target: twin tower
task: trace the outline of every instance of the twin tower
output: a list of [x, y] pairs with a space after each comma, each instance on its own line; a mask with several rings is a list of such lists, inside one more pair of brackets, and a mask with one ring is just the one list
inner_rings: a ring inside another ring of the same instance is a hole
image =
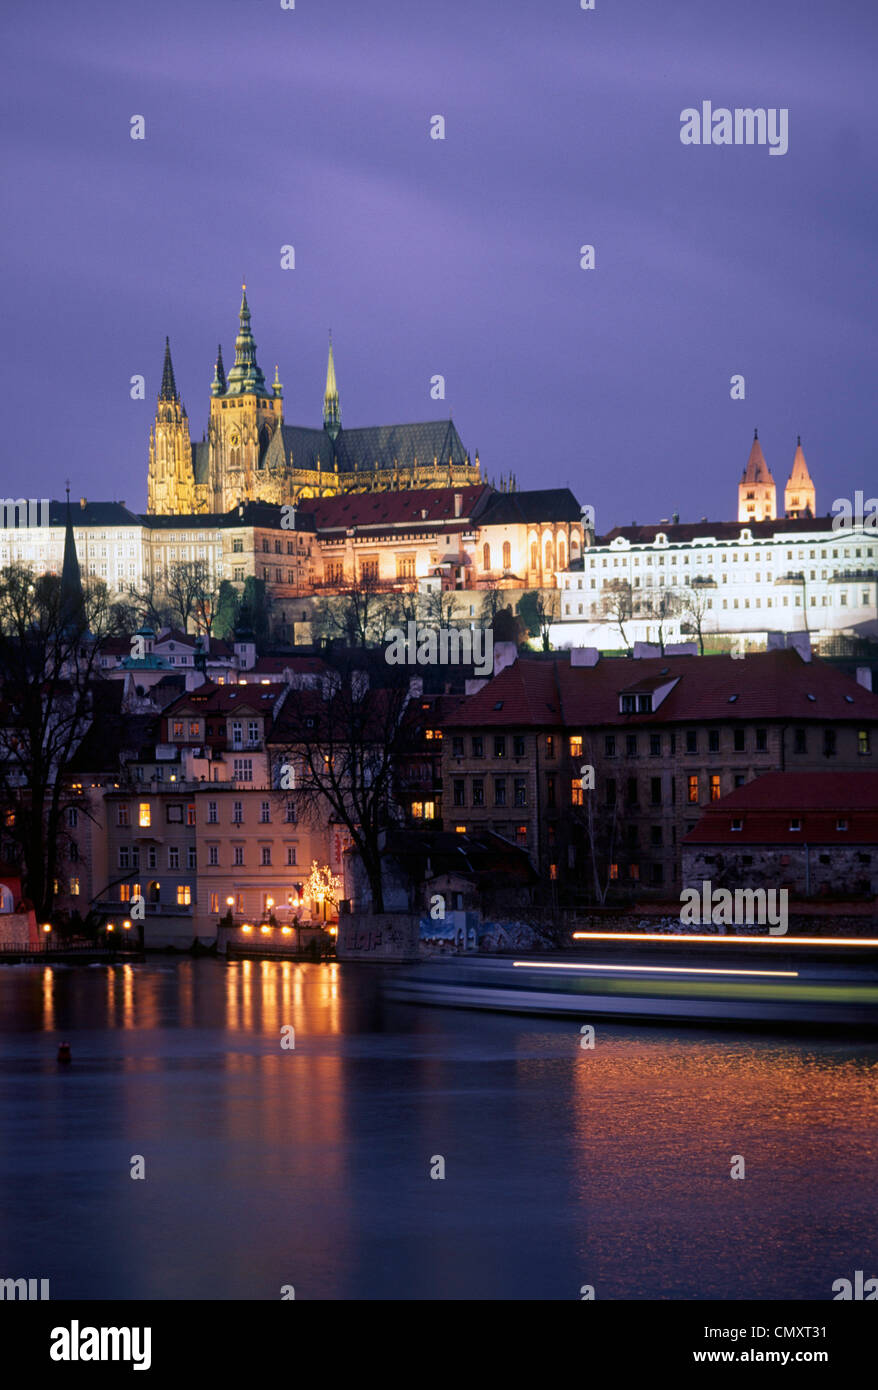
[[[749, 457], [738, 488], [738, 522], [773, 520], [777, 518], [776, 484], [765, 460], [758, 438], [758, 431], [754, 431], [754, 438]], [[784, 515], [789, 518], [816, 517], [816, 491], [807, 466], [799, 436], [791, 472], [784, 490]]]
[[240, 305], [234, 364], [226, 375], [220, 346], [211, 387], [208, 430], [200, 442], [191, 443], [187, 413], [176, 386], [169, 342], [166, 338], [162, 381], [149, 445], [148, 513], [159, 515], [225, 514], [241, 501], [258, 500], [278, 504], [296, 503], [301, 497], [333, 495], [340, 492], [471, 485], [481, 482], [478, 454], [472, 464], [451, 419], [343, 430], [331, 338], [329, 350], [322, 428], [286, 425], [283, 414], [283, 391], [276, 368], [273, 382], [268, 386], [257, 360], [245, 285]]

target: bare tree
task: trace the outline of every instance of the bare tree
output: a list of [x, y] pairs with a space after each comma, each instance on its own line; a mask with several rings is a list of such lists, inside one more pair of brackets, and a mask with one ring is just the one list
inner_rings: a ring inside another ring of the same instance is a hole
[[[584, 790], [582, 803], [573, 809], [571, 818], [583, 828], [589, 854], [595, 902], [604, 905], [612, 881], [613, 864], [618, 866], [619, 850], [622, 834], [619, 788], [614, 779], [604, 779], [605, 801], [599, 805], [597, 786], [590, 790]], [[587, 745], [590, 764], [594, 768], [594, 751], [590, 741]]]
[[447, 629], [456, 626], [464, 617], [460, 595], [456, 590], [436, 588], [431, 590], [424, 596], [423, 611], [425, 620], [434, 627]]
[[639, 591], [639, 597], [636, 604], [636, 612], [656, 625], [659, 646], [662, 656], [665, 650], [667, 626], [672, 619], [679, 615], [682, 605], [680, 597], [674, 589], [663, 587], [656, 587]]
[[192, 615], [196, 631], [210, 637], [219, 606], [220, 582], [206, 560], [197, 560], [190, 563], [196, 568], [193, 575], [193, 604]]
[[164, 587], [157, 577], [151, 574], [145, 576], [140, 585], [130, 584], [124, 593], [129, 606], [134, 611], [137, 626], [149, 626], [157, 632], [171, 625], [173, 615], [171, 603]]
[[611, 624], [617, 627], [624, 645], [629, 653], [632, 649], [625, 628], [634, 618], [634, 601], [631, 583], [627, 580], [613, 579], [605, 587], [601, 605], [602, 616]]
[[695, 577], [681, 595], [681, 609], [690, 630], [694, 630], [699, 644], [699, 654], [704, 656], [704, 628], [712, 600], [711, 595], [714, 586], [711, 581]]
[[183, 631], [187, 631], [190, 618], [194, 621], [196, 628], [208, 634], [217, 610], [219, 593], [219, 585], [212, 575], [210, 567], [205, 559], [178, 561], [170, 566], [166, 579], [167, 594], [175, 615], [179, 618]]
[[325, 637], [342, 639], [348, 646], [361, 647], [381, 644], [389, 627], [393, 625], [393, 597], [378, 579], [367, 575], [360, 580], [358, 586], [343, 594], [325, 599], [319, 607], [317, 617], [318, 628]]
[[482, 579], [483, 596], [482, 600], [480, 618], [482, 625], [486, 627], [492, 626], [499, 610], [502, 606], [502, 592], [500, 579], [496, 576], [490, 576]]
[[276, 786], [285, 789], [284, 774], [306, 816], [325, 825], [328, 815], [345, 826], [360, 857], [369, 882], [373, 912], [383, 913], [382, 832], [400, 817], [396, 795], [398, 775], [414, 745], [413, 722], [406, 715], [409, 698], [409, 683], [405, 670], [389, 667], [384, 685], [371, 689], [363, 671], [349, 663], [320, 689], [290, 690], [276, 724], [274, 764]]
[[0, 798], [3, 804], [5, 840], [14, 844], [24, 864], [25, 890], [40, 917], [47, 917], [53, 909], [56, 879], [65, 844], [63, 814], [71, 799], [64, 782], [64, 771], [95, 716], [95, 692], [100, 680], [100, 653], [107, 639], [119, 633], [104, 583], [93, 583], [84, 590], [83, 603], [72, 605], [57, 575], [34, 576], [29, 567], [14, 565], [0, 572], [0, 684], [4, 715], [0, 732]]

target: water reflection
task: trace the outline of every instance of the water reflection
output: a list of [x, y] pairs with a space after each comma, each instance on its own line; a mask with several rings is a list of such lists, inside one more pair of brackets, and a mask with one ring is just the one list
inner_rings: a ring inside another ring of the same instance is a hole
[[[833, 1279], [874, 1266], [877, 1048], [874, 1043], [637, 1028], [598, 1022], [595, 1049], [581, 1049], [578, 1024], [383, 1004], [378, 990], [383, 968], [270, 960], [215, 961], [184, 958], [100, 968], [0, 967], [0, 1176], [4, 1245], [16, 1267], [40, 1270], [58, 1297], [277, 1298], [281, 1283], [294, 1283], [298, 1298], [575, 1298], [581, 1283], [594, 1283], [599, 1297], [826, 1298]], [[146, 1156], [148, 1196], [126, 1176], [132, 1152]], [[73, 1066], [59, 1069], [54, 1056], [61, 1039], [71, 1041]], [[436, 1155], [446, 1160], [445, 1181], [429, 1177]], [[729, 1176], [735, 1154], [745, 1159], [744, 1181]], [[279, 1046], [285, 1025], [295, 1028], [295, 1048]]]

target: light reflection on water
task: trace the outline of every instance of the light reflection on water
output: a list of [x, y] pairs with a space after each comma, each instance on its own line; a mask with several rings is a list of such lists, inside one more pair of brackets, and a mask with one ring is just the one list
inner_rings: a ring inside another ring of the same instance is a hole
[[[596, 1024], [596, 1047], [584, 1051], [576, 1021], [524, 1019], [381, 1003], [381, 967], [254, 960], [233, 963], [186, 959], [97, 968], [2, 967], [0, 976], [0, 1273], [51, 1278], [53, 1297], [278, 1298], [281, 1284], [293, 1283], [297, 1298], [576, 1298], [581, 1284], [594, 1284], [598, 1298], [830, 1298], [832, 1281], [860, 1269], [877, 1275], [875, 1155], [877, 1044]], [[72, 1043], [73, 1066], [61, 1069], [54, 1059], [60, 1040]], [[146, 1182], [128, 1177], [133, 1154], [146, 1158]], [[746, 1179], [729, 1177], [733, 1154], [744, 1156]], [[431, 1161], [442, 1154], [446, 1180], [430, 1180]], [[281, 1029], [295, 1028], [295, 1050], [280, 1049]]]

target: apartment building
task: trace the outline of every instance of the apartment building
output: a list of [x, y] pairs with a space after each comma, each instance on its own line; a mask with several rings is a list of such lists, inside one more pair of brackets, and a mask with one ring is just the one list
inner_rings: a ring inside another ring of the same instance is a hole
[[680, 846], [706, 806], [768, 771], [868, 768], [878, 741], [878, 695], [824, 663], [791, 649], [759, 653], [738, 660], [729, 656], [601, 659], [595, 651], [516, 661], [450, 712], [443, 724], [443, 783], [446, 827], [470, 834], [488, 828], [527, 849], [544, 880], [557, 882], [570, 899], [612, 893], [677, 893], [680, 882]]

